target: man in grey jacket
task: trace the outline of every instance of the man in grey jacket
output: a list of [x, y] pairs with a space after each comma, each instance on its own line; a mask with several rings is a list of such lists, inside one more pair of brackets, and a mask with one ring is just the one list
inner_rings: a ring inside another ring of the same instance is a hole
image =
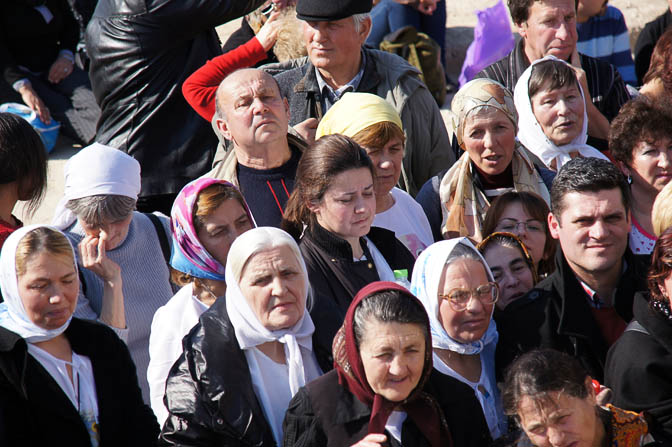
[[370, 11], [372, 6], [371, 0], [338, 0], [326, 2], [322, 0], [299, 0], [297, 4], [297, 17], [304, 22], [303, 34], [308, 54], [308, 58], [285, 65], [275, 64], [266, 68], [276, 76], [282, 93], [289, 100], [291, 120], [289, 124], [305, 128], [308, 124], [317, 127], [317, 122], [328, 109], [347, 91], [366, 92], [376, 94], [390, 102], [400, 115], [406, 136], [406, 147], [400, 181], [400, 186], [414, 196], [424, 182], [441, 170], [449, 168], [455, 160], [444, 124], [437, 105], [427, 88], [418, 76], [419, 72], [404, 60], [395, 55], [362, 47], [371, 29]]

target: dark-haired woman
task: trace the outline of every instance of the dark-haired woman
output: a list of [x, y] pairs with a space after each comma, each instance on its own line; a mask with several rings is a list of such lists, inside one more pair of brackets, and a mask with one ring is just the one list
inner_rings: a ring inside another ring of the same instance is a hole
[[17, 201], [28, 201], [27, 209], [30, 214], [34, 213], [39, 205], [46, 189], [47, 169], [47, 164], [45, 148], [38, 134], [27, 121], [15, 115], [7, 113], [0, 113], [0, 248], [11, 233], [22, 226], [22, 222], [12, 214]]
[[301, 388], [289, 404], [284, 423], [284, 447], [337, 446], [377, 447], [382, 446], [404, 447], [421, 446], [486, 446], [490, 441], [487, 427], [479, 405], [469, 388], [455, 379], [433, 371], [430, 329], [428, 317], [421, 303], [405, 288], [391, 282], [375, 282], [365, 287], [356, 295], [347, 312], [344, 323], [334, 341], [335, 369]]
[[610, 151], [622, 172], [627, 176], [632, 195], [631, 221], [632, 225], [629, 235], [629, 246], [634, 254], [648, 255], [652, 252], [656, 240], [652, 218], [653, 204], [658, 194], [672, 179], [672, 124], [672, 108], [659, 101], [655, 102], [647, 97], [641, 97], [626, 103], [613, 121], [610, 129], [609, 140]]
[[644, 411], [652, 417], [651, 432], [657, 440], [672, 444], [672, 314], [671, 306], [672, 288], [672, 229], [667, 229], [656, 242], [652, 257], [652, 263], [648, 278], [649, 292], [636, 294], [633, 306], [634, 317], [624, 333], [608, 352], [605, 370], [605, 384], [614, 390], [614, 404], [631, 411]]
[[364, 149], [351, 139], [341, 135], [329, 135], [321, 138], [303, 154], [297, 170], [295, 188], [287, 204], [282, 227], [297, 238], [302, 234], [300, 246], [307, 265], [311, 285], [315, 293], [315, 301], [311, 312], [316, 328], [314, 337], [315, 351], [321, 366], [325, 371], [332, 368], [331, 350], [333, 338], [343, 321], [347, 309], [358, 290], [372, 282], [380, 280], [394, 281], [394, 269], [407, 269], [410, 277], [414, 260], [413, 256], [391, 231], [371, 226], [375, 215], [376, 202], [373, 182], [374, 168]]

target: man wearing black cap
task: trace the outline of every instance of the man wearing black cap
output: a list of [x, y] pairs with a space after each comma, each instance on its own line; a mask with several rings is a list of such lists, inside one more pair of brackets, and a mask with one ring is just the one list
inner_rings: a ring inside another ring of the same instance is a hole
[[298, 18], [304, 21], [303, 33], [309, 59], [301, 66], [291, 69], [292, 65], [276, 65], [268, 67], [269, 71], [288, 68], [275, 75], [283, 95], [288, 98], [290, 106], [291, 125], [306, 124], [307, 120], [320, 118], [345, 92], [352, 91], [373, 93], [389, 101], [400, 114], [406, 136], [406, 146], [400, 182], [402, 188], [415, 195], [424, 182], [441, 170], [449, 168], [454, 161], [447, 133], [437, 105], [426, 87], [418, 76], [419, 72], [403, 59], [395, 55], [362, 47], [371, 29], [370, 11], [372, 6], [372, 0], [299, 0], [296, 9]]

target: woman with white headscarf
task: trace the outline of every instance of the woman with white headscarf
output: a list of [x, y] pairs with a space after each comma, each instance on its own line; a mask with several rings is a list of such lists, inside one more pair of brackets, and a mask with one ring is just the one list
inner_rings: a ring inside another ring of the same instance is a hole
[[463, 237], [437, 242], [426, 249], [417, 259], [412, 278], [411, 291], [423, 304], [429, 316], [432, 339], [434, 366], [439, 372], [453, 377], [470, 386], [481, 405], [493, 440], [500, 437], [507, 432], [507, 421], [503, 413], [495, 376], [495, 350], [498, 339], [496, 325], [492, 317], [499, 294], [499, 288], [484, 259], [468, 239]]
[[586, 110], [584, 92], [573, 68], [567, 63], [549, 55], [532, 63], [523, 73], [516, 84], [514, 92], [514, 102], [519, 115], [519, 127], [517, 137], [523, 145], [537, 156], [551, 169], [557, 171], [569, 160], [578, 156], [609, 159], [599, 151], [586, 143], [587, 139], [588, 117]]
[[78, 261], [81, 267], [81, 292], [75, 315], [81, 318], [96, 319], [112, 328], [127, 344], [137, 368], [144, 399], [149, 403], [149, 387], [145, 376], [149, 360], [148, 347], [151, 323], [155, 311], [172, 297], [174, 292], [170, 282], [170, 273], [167, 263], [170, 251], [169, 234], [169, 219], [161, 214], [145, 214], [134, 211], [140, 187], [140, 164], [126, 153], [113, 148], [96, 143], [83, 149], [69, 160], [65, 167], [65, 184], [64, 195], [56, 209], [53, 224], [63, 231], [74, 246], [79, 245]]
[[170, 414], [161, 432], [161, 442], [166, 445], [194, 446], [199, 445], [254, 445], [260, 447], [282, 445], [282, 422], [290, 400], [300, 387], [322, 374], [312, 349], [314, 326], [307, 309], [309, 290], [307, 270], [297, 244], [290, 235], [277, 228], [259, 227], [243, 233], [232, 243], [228, 256], [225, 274], [227, 287], [225, 300], [218, 300], [199, 318], [199, 324], [183, 339], [184, 353], [173, 367], [167, 380], [165, 401]]
[[15, 231], [5, 242], [0, 258], [0, 286], [5, 300], [0, 306], [0, 445], [7, 446], [53, 445], [56, 439], [60, 445], [83, 447], [104, 445], [145, 446], [154, 444], [159, 428], [150, 408], [143, 403], [135, 371], [128, 349], [110, 329], [101, 325], [72, 317], [77, 301], [79, 280], [73, 249], [65, 235], [54, 228], [43, 226], [28, 226]]

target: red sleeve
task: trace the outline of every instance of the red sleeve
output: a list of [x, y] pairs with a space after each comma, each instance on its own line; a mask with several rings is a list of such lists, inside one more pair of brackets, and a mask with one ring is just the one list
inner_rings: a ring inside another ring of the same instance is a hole
[[240, 68], [249, 67], [266, 58], [267, 54], [255, 36], [251, 40], [233, 50], [212, 59], [186, 79], [182, 87], [183, 96], [193, 109], [207, 121], [211, 121], [215, 111], [215, 95], [217, 87], [228, 74]]

